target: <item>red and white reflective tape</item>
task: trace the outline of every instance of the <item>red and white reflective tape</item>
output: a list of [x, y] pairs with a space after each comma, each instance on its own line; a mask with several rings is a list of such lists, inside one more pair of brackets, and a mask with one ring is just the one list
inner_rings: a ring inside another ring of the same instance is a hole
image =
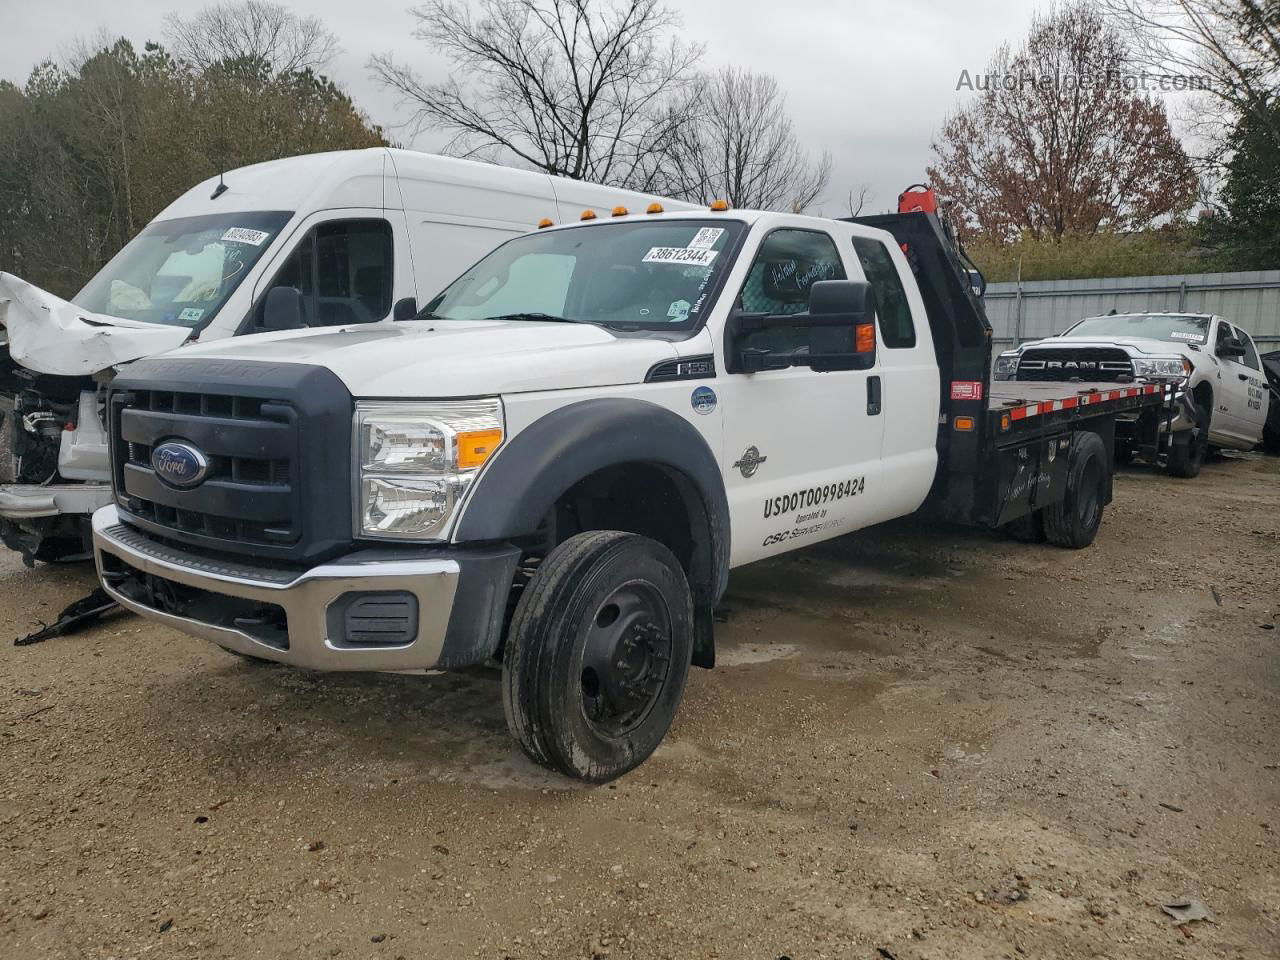
[[1013, 420], [1022, 420], [1039, 415], [1105, 402], [1145, 395], [1158, 394], [1163, 388], [1157, 384], [1148, 384], [1142, 386], [1086, 393], [1071, 397], [1028, 404], [1011, 408], [1007, 411]]

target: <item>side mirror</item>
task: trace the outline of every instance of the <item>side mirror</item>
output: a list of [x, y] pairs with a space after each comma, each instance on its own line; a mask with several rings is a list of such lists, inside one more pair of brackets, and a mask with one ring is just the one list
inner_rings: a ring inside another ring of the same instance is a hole
[[398, 322], [410, 320], [416, 315], [418, 311], [415, 298], [409, 297], [399, 300], [394, 304], [392, 314], [393, 321]]
[[[874, 296], [870, 284], [860, 281], [830, 280], [814, 282], [809, 291], [809, 311], [801, 314], [760, 314], [738, 313], [731, 315], [726, 331], [726, 352], [729, 372], [750, 373], [805, 365], [818, 372], [867, 369], [875, 364], [876, 348]], [[775, 349], [779, 340], [792, 346], [788, 350], [768, 349], [770, 337], [753, 335], [777, 332], [773, 340]]]
[[815, 282], [810, 291], [810, 305], [807, 323], [811, 326], [809, 352], [811, 368], [819, 372], [842, 370], [868, 369], [874, 365], [876, 352], [875, 313], [874, 295], [870, 283], [857, 281], [834, 280]]
[[287, 286], [276, 286], [268, 292], [264, 306], [263, 323], [265, 331], [283, 331], [305, 328], [302, 294], [295, 288]]
[[1246, 353], [1244, 342], [1234, 336], [1220, 345], [1217, 352], [1220, 357], [1230, 359], [1243, 357]]

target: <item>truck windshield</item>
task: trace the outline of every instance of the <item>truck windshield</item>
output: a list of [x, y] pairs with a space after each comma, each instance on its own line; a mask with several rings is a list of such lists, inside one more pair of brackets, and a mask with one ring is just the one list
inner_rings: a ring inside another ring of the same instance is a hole
[[746, 225], [735, 220], [659, 220], [603, 223], [528, 235], [513, 239], [483, 259], [430, 302], [423, 313], [448, 319], [473, 320], [496, 318], [524, 320], [562, 320], [637, 329], [689, 328], [695, 326], [709, 308], [732, 259], [728, 252]]
[[207, 325], [293, 214], [283, 211], [262, 211], [182, 218], [152, 222], [117, 253], [71, 301], [89, 311], [125, 319], [193, 328]]
[[1063, 336], [1101, 338], [1121, 336], [1155, 339], [1173, 342], [1206, 344], [1209, 318], [1201, 316], [1136, 314], [1104, 316], [1085, 319], [1067, 331]]

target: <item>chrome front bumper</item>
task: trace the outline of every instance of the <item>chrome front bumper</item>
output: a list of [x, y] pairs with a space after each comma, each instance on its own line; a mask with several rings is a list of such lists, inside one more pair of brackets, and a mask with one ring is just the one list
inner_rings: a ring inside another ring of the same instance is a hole
[[[124, 607], [140, 615], [243, 654], [312, 669], [330, 671], [404, 671], [436, 667], [441, 658], [459, 579], [460, 564], [450, 559], [366, 560], [357, 555], [297, 573], [210, 560], [155, 542], [120, 523], [115, 506], [107, 506], [93, 514], [94, 558], [106, 591]], [[330, 607], [346, 594], [404, 590], [417, 598], [417, 636], [401, 646], [367, 646], [347, 643], [331, 629]], [[284, 612], [288, 644], [267, 642], [232, 624], [215, 622], [221, 598], [225, 608], [235, 605], [230, 598], [277, 606]], [[121, 567], [201, 592], [191, 611], [176, 614], [119, 590]]]

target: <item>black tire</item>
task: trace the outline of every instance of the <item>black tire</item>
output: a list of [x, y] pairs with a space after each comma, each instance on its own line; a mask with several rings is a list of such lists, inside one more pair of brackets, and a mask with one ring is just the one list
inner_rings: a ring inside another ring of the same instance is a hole
[[550, 553], [521, 594], [508, 634], [502, 674], [504, 707], [509, 729], [525, 753], [536, 763], [575, 778], [600, 783], [617, 778], [649, 758], [668, 731], [682, 697], [692, 655], [693, 615], [691, 591], [679, 562], [664, 545], [642, 536], [614, 531], [596, 531], [573, 536]]
[[1005, 524], [1004, 528], [1006, 535], [1016, 541], [1028, 543], [1039, 543], [1044, 542], [1046, 538], [1043, 522], [1043, 511], [1038, 510]]
[[1105, 506], [1109, 461], [1105, 444], [1097, 434], [1087, 432], [1076, 435], [1069, 454], [1065, 496], [1061, 500], [1042, 509], [1046, 541], [1062, 547], [1081, 549], [1092, 543], [1100, 526]]
[[1201, 425], [1193, 429], [1173, 438], [1167, 460], [1167, 470], [1171, 476], [1188, 479], [1198, 476], [1208, 451], [1208, 432]]

